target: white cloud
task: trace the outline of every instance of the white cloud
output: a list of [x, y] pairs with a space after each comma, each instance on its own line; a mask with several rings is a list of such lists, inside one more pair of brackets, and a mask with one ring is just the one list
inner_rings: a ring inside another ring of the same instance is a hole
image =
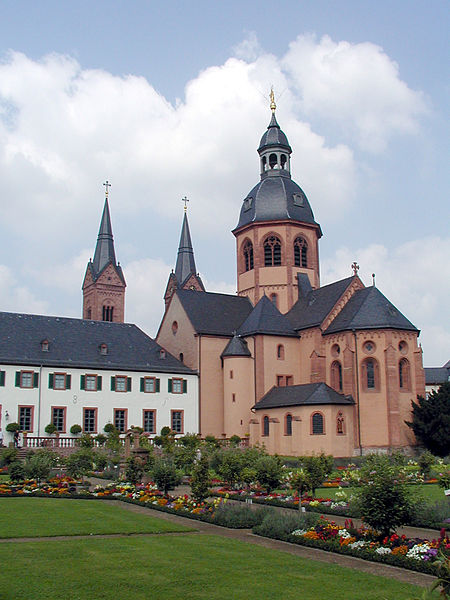
[[426, 111], [425, 100], [423, 94], [412, 90], [400, 79], [398, 65], [385, 54], [382, 48], [369, 42], [354, 44], [345, 41], [335, 42], [325, 35], [318, 43], [314, 35], [301, 35], [289, 45], [289, 50], [281, 63], [291, 78], [290, 83], [299, 95], [299, 104], [306, 115], [317, 116], [326, 121], [333, 121], [353, 136], [364, 150], [379, 152], [383, 150], [391, 137], [395, 134], [416, 133], [418, 129], [418, 120]]
[[0, 310], [8, 312], [16, 312], [44, 314], [48, 311], [48, 303], [40, 301], [28, 287], [21, 285], [8, 267], [4, 265], [0, 265]]
[[350, 266], [355, 259], [360, 265], [360, 275], [367, 286], [371, 284], [371, 274], [376, 273], [376, 284], [379, 289], [421, 332], [420, 338], [424, 351], [424, 364], [428, 366], [442, 366], [450, 357], [450, 319], [448, 299], [450, 295], [450, 264], [448, 260], [450, 253], [450, 238], [428, 237], [405, 243], [397, 247], [390, 249], [380, 244], [372, 244], [364, 248], [356, 249], [342, 247], [337, 250], [334, 256], [322, 262], [322, 285], [349, 276], [352, 272]]

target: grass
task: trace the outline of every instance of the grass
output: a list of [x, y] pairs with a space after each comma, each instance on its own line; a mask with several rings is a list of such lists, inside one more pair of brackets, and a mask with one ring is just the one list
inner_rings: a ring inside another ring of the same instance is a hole
[[0, 538], [23, 537], [35, 537], [109, 534], [152, 533], [190, 531], [191, 529], [156, 518], [151, 514], [138, 514], [104, 501], [77, 500], [44, 498], [0, 498]]
[[41, 600], [45, 589], [45, 597], [68, 600], [100, 600], [112, 598], [132, 598], [138, 600], [153, 598], [169, 598], [173, 600], [211, 600], [260, 598], [265, 599], [275, 597], [285, 600], [297, 600], [300, 594], [303, 600], [410, 600], [420, 595], [421, 588], [351, 569], [300, 558], [286, 553], [216, 536], [187, 534], [181, 537], [161, 536], [146, 538], [97, 539], [16, 543], [10, 542], [0, 544], [0, 587], [5, 599], [27, 598], [27, 600]]

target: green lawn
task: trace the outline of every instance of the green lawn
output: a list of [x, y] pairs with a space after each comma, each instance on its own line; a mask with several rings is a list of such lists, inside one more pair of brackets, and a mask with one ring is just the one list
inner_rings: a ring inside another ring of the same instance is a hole
[[41, 600], [43, 596], [57, 600], [91, 600], [132, 598], [138, 600], [153, 598], [169, 598], [173, 600], [238, 600], [279, 598], [285, 600], [359, 600], [410, 600], [420, 595], [420, 588], [382, 577], [368, 575], [358, 571], [299, 558], [286, 553], [216, 536], [186, 534], [180, 537], [162, 535], [149, 538], [93, 539], [18, 543], [8, 542], [0, 544], [0, 588], [5, 599], [25, 598], [29, 600]]
[[40, 498], [0, 498], [0, 538], [52, 536], [65, 535], [77, 535], [125, 533], [153, 533], [183, 531], [190, 531], [185, 527], [155, 518], [150, 510], [148, 515], [134, 513], [121, 506], [116, 506], [105, 501]]

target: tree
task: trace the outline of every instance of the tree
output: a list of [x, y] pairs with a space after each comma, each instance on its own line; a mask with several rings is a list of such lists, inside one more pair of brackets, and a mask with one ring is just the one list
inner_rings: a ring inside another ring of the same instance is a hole
[[192, 495], [196, 501], [201, 502], [205, 500], [209, 496], [210, 492], [209, 487], [211, 483], [209, 471], [209, 462], [206, 455], [202, 455], [195, 464], [192, 470], [191, 483], [191, 489]]
[[142, 462], [137, 458], [132, 456], [127, 459], [126, 464], [127, 464], [125, 472], [125, 476], [128, 481], [134, 484], [140, 483], [144, 474], [144, 468]]
[[306, 470], [302, 468], [298, 468], [295, 472], [291, 474], [289, 481], [289, 485], [292, 490], [297, 491], [299, 498], [299, 509], [301, 505], [301, 499], [305, 491], [310, 490], [310, 483], [309, 476]]
[[361, 469], [361, 485], [358, 489], [356, 503], [363, 516], [363, 521], [386, 537], [398, 527], [406, 523], [410, 520], [412, 509], [412, 501], [409, 495], [406, 484], [402, 481], [399, 469], [389, 461], [389, 457], [380, 455], [371, 455]]
[[308, 486], [311, 491], [313, 496], [315, 495], [316, 488], [320, 487], [326, 477], [327, 463], [324, 459], [322, 455], [318, 456], [313, 455], [311, 456], [306, 456], [302, 457], [302, 465], [308, 476]]
[[182, 477], [181, 472], [176, 469], [175, 465], [171, 459], [166, 457], [157, 457], [150, 472], [152, 477], [158, 488], [163, 491], [166, 496], [169, 490], [171, 490], [181, 483]]
[[8, 468], [8, 473], [10, 478], [12, 482], [16, 483], [25, 479], [26, 474], [25, 469], [22, 463], [18, 461], [15, 461], [10, 464]]
[[35, 479], [39, 482], [48, 478], [51, 470], [58, 463], [58, 457], [51, 451], [40, 450], [27, 457], [25, 468], [30, 478]]
[[66, 468], [68, 475], [74, 478], [83, 477], [91, 471], [93, 467], [93, 451], [89, 448], [81, 448], [70, 455], [66, 460]]
[[230, 449], [216, 455], [220, 458], [220, 462], [217, 466], [216, 469], [218, 473], [222, 478], [230, 487], [234, 487], [241, 479], [241, 472], [244, 467], [243, 453], [237, 449]]
[[438, 391], [432, 391], [427, 399], [418, 395], [418, 403], [412, 402], [412, 421], [406, 423], [413, 431], [418, 441], [428, 450], [433, 454], [437, 456], [444, 457], [450, 453], [450, 382], [446, 382], [440, 387]]
[[261, 486], [265, 488], [268, 493], [279, 486], [282, 477], [283, 465], [281, 458], [277, 456], [267, 455], [266, 456], [262, 456], [257, 460], [255, 465], [256, 477]]

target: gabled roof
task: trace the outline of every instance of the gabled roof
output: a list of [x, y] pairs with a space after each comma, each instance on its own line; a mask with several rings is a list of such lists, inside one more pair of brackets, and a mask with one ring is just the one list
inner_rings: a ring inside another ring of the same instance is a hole
[[337, 392], [325, 383], [321, 382], [283, 387], [274, 387], [261, 398], [253, 407], [256, 410], [281, 407], [308, 405], [351, 405], [355, 403], [351, 396], [345, 396]]
[[176, 293], [192, 325], [197, 333], [228, 336], [232, 336], [251, 311], [253, 307], [250, 301], [247, 297], [242, 297], [217, 293], [178, 289]]
[[339, 331], [357, 329], [397, 329], [415, 331], [419, 331], [374, 285], [363, 289], [357, 290], [349, 300], [342, 310], [336, 317], [324, 333], [334, 333]]
[[221, 355], [221, 357], [228, 357], [237, 356], [250, 357], [251, 353], [248, 348], [247, 342], [239, 337], [236, 333], [228, 343]]
[[[46, 316], [0, 312], [0, 363], [9, 364], [62, 367], [67, 368], [106, 369], [178, 373], [194, 373], [166, 351], [165, 358], [161, 357], [161, 346], [148, 336], [135, 325], [129, 324]], [[107, 345], [107, 355], [102, 355], [99, 349], [102, 344]], [[42, 343], [45, 339], [48, 343], [48, 351], [42, 351]]]
[[353, 280], [353, 276], [311, 291], [306, 296], [302, 297], [297, 301], [286, 315], [295, 330], [299, 330], [307, 328], [320, 326], [321, 324], [331, 311]]
[[425, 383], [429, 385], [446, 383], [446, 382], [450, 381], [450, 360], [442, 367], [424, 367], [425, 375]]
[[281, 314], [277, 307], [272, 303], [266, 295], [263, 295], [247, 318], [237, 331], [240, 336], [246, 336], [256, 334], [281, 335], [284, 336], [298, 336], [285, 316]]

